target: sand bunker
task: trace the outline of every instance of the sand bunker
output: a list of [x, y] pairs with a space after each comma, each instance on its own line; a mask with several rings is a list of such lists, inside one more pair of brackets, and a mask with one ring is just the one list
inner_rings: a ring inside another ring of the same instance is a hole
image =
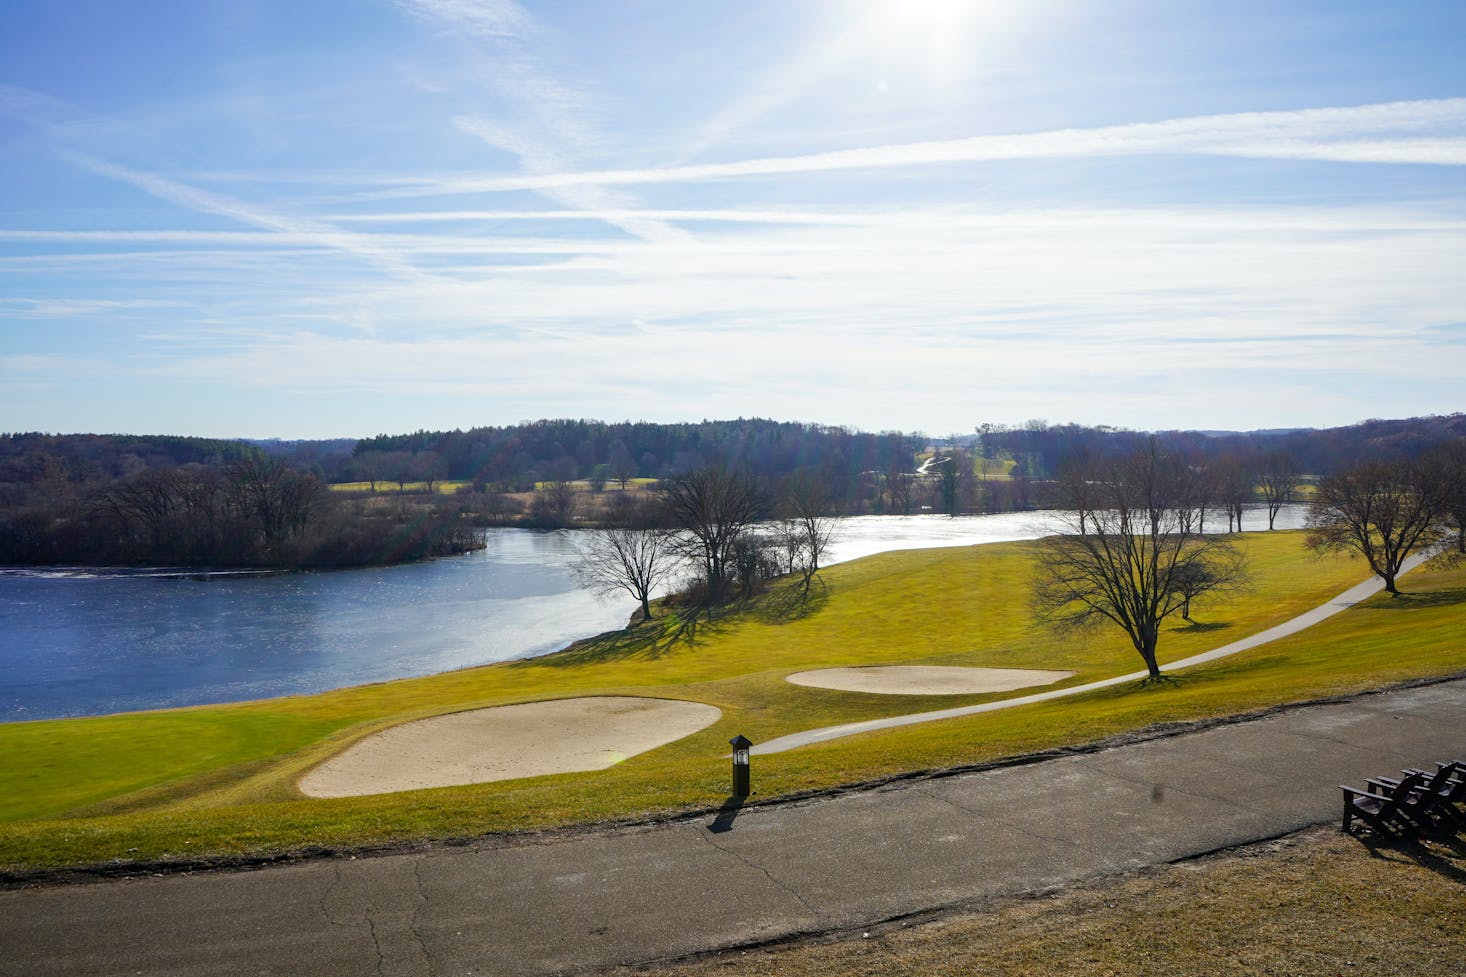
[[298, 783], [302, 792], [313, 797], [342, 797], [488, 782], [557, 773], [598, 770], [705, 728], [721, 717], [720, 709], [702, 703], [635, 697], [592, 697], [529, 703], [469, 711], [411, 722], [368, 737], [307, 773]]
[[1010, 691], [1031, 686], [1046, 685], [1073, 676], [1075, 672], [1061, 671], [991, 668], [924, 666], [872, 666], [868, 667], [830, 668], [800, 672], [787, 676], [786, 681], [796, 685], [845, 691], [902, 695], [951, 695]]

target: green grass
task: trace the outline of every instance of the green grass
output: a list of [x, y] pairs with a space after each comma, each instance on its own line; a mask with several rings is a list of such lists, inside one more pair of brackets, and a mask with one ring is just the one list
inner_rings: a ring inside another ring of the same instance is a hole
[[[740, 731], [756, 742], [807, 728], [1006, 697], [1002, 695], [891, 697], [802, 688], [783, 681], [789, 671], [843, 665], [904, 663], [1052, 668], [1075, 671], [1072, 685], [1139, 669], [1140, 660], [1117, 631], [1064, 642], [1032, 626], [1027, 608], [1032, 543], [884, 554], [824, 571], [824, 585], [806, 602], [784, 587], [718, 618], [683, 621], [671, 616], [545, 658], [268, 702], [0, 726], [0, 866], [41, 868], [109, 860], [269, 852], [311, 845], [354, 846], [564, 825], [718, 805], [727, 793], [726, 741]], [[1410, 598], [1375, 600], [1295, 637], [1185, 673], [1161, 687], [1118, 687], [1046, 704], [862, 736], [756, 760], [757, 798], [982, 760], [1093, 739], [1159, 722], [1212, 716], [1465, 669], [1466, 570], [1437, 568], [1406, 577]], [[602, 771], [352, 799], [307, 800], [293, 788], [298, 775], [366, 734], [409, 719], [482, 706], [586, 694], [637, 694], [708, 702], [723, 709], [723, 718], [707, 730]], [[1180, 659], [1278, 623], [1335, 595], [1365, 576], [1362, 564], [1342, 557], [1316, 558], [1304, 549], [1300, 532], [1240, 536], [1254, 569], [1254, 589], [1194, 612], [1203, 627], [1173, 627], [1162, 637], [1161, 661]]]
[[[377, 487], [376, 494], [383, 494], [403, 492], [425, 492], [428, 484], [424, 481], [406, 481], [399, 490], [397, 481], [382, 479], [376, 482]], [[368, 481], [333, 483], [328, 487], [333, 491], [371, 493], [373, 484]], [[441, 480], [434, 483], [435, 494], [455, 495], [461, 487], [470, 483], [465, 480]]]
[[983, 478], [999, 480], [1011, 478], [1011, 473], [1017, 462], [1012, 459], [989, 459], [978, 456], [973, 459], [974, 474]]

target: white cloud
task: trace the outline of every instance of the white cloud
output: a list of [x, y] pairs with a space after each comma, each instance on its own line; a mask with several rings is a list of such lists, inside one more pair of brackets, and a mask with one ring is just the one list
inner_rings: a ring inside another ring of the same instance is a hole
[[[1133, 155], [1190, 154], [1385, 163], [1429, 163], [1439, 165], [1466, 165], [1466, 138], [1456, 134], [1466, 128], [1466, 97], [1377, 104], [1354, 107], [1200, 116], [1157, 122], [877, 146], [818, 153], [679, 166], [422, 181], [417, 185], [363, 195], [380, 199], [589, 186], [639, 185], [950, 163]], [[1411, 134], [1422, 130], [1433, 134], [1424, 138]]]
[[482, 37], [495, 39], [521, 36], [529, 28], [530, 20], [524, 9], [513, 0], [396, 0], [397, 6], [415, 16], [448, 30], [463, 31]]
[[143, 172], [74, 152], [62, 152], [63, 157], [91, 172], [132, 185], [160, 199], [194, 211], [226, 217], [250, 225], [308, 240], [320, 246], [339, 250], [367, 258], [394, 275], [419, 280], [426, 276], [399, 256], [383, 249], [359, 235], [314, 220], [282, 216], [243, 202], [214, 193], [197, 189], [167, 178]]
[[178, 307], [182, 303], [147, 299], [132, 300], [17, 298], [0, 298], [0, 316], [20, 318], [73, 318], [125, 311], [135, 309], [162, 309]]

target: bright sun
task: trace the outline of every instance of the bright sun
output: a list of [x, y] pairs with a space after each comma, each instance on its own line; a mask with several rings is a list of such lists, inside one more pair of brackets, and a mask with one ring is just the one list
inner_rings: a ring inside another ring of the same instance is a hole
[[994, 33], [1014, 18], [1020, 7], [1014, 0], [875, 0], [854, 5], [858, 11], [852, 25], [858, 46], [875, 53], [889, 68], [921, 73], [938, 83], [949, 81], [961, 74], [966, 66], [981, 58]]

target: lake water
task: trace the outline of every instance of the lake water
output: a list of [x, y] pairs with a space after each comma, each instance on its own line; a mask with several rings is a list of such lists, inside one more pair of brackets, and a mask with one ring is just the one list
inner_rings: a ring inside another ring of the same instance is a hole
[[[624, 626], [635, 605], [630, 599], [601, 602], [577, 586], [569, 571], [576, 533], [502, 529], [488, 531], [484, 551], [394, 567], [312, 573], [183, 575], [146, 571], [104, 571], [63, 568], [0, 570], [0, 722], [243, 700], [313, 692], [545, 654], [583, 637]], [[827, 564], [892, 550], [973, 544], [1035, 538], [1053, 530], [1054, 514], [1039, 512], [949, 518], [941, 516], [861, 517], [844, 520]], [[1302, 506], [1291, 507], [1279, 529], [1302, 525]], [[1248, 528], [1265, 528], [1265, 514], [1249, 514]]]

